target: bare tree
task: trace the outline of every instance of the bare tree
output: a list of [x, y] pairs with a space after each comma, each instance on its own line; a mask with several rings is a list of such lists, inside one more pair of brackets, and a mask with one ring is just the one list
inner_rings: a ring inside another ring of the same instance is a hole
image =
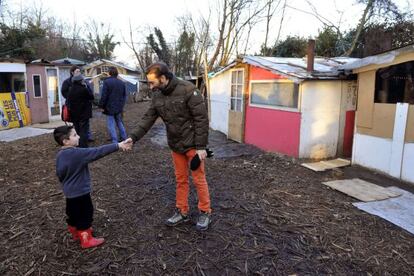
[[[210, 38], [210, 31], [211, 27], [210, 25], [211, 13], [211, 9], [206, 19], [202, 15], [196, 23], [193, 17], [190, 18], [191, 25], [193, 30], [195, 34], [196, 41], [195, 46], [195, 62], [196, 74], [198, 77], [203, 63], [204, 65], [203, 67], [208, 69], [208, 62], [206, 62], [209, 49], [212, 45], [212, 42]], [[198, 79], [196, 84], [198, 85]]]
[[[288, 5], [285, 4], [286, 7], [303, 13], [308, 14], [314, 17], [320, 22], [323, 24], [324, 28], [333, 29], [336, 31], [338, 37], [340, 42], [343, 42], [341, 48], [342, 48], [344, 52], [346, 48], [344, 41], [344, 33], [341, 29], [342, 22], [344, 11], [339, 10], [336, 8], [337, 17], [337, 22], [334, 22], [330, 20], [324, 16], [319, 13], [318, 9], [311, 1], [307, 0], [306, 1], [308, 4], [312, 11], [308, 11]], [[336, 6], [336, 0], [332, 3]]]
[[[281, 1], [282, 0], [267, 0], [266, 6], [267, 8], [265, 9], [267, 9], [265, 17], [266, 21], [266, 29], [264, 43], [265, 55], [269, 55], [268, 49], [267, 45], [268, 41], [270, 27], [270, 23], [272, 19], [274, 14], [278, 7]], [[280, 23], [279, 34], [280, 32], [281, 25]], [[282, 19], [283, 21], [283, 17], [282, 15]], [[285, 3], [286, 5], [286, 0]]]
[[341, 30], [341, 25], [343, 12], [337, 11], [340, 14], [338, 23], [334, 23], [323, 16], [319, 13], [317, 8], [308, 0], [306, 0], [308, 4], [311, 8], [313, 12], [310, 12], [287, 5], [287, 7], [309, 14], [313, 16], [319, 20], [324, 26], [336, 30], [338, 35], [341, 46], [344, 52], [343, 56], [349, 56], [355, 49], [360, 38], [362, 32], [371, 21], [376, 20], [381, 21], [385, 21], [389, 19], [394, 20], [396, 19], [399, 20], [403, 17], [403, 13], [401, 13], [396, 5], [393, 0], [358, 0], [358, 2], [364, 5], [364, 9], [354, 34], [352, 38], [352, 42], [348, 46], [344, 38], [344, 34], [345, 32]]
[[140, 67], [142, 72], [144, 72], [147, 65], [144, 61], [144, 57], [139, 53], [140, 49], [138, 47], [137, 49], [137, 44], [135, 41], [134, 33], [132, 27], [130, 19], [129, 22], [129, 41], [127, 41], [124, 37], [123, 39], [125, 44], [132, 50], [137, 61]]
[[[211, 58], [210, 59], [208, 66], [208, 71], [210, 71], [214, 65], [222, 47], [222, 45], [224, 42], [225, 31], [228, 18], [229, 15], [227, 14], [228, 4], [229, 0], [224, 0], [223, 6], [222, 9], [223, 10], [222, 15], [220, 12], [217, 14], [221, 15], [221, 22], [219, 25], [219, 32], [215, 49], [213, 54]], [[218, 10], [221, 10], [220, 6]]]
[[3, 18], [4, 11], [6, 7], [5, 1], [4, 0], [0, 0], [0, 15], [2, 23], [4, 20], [4, 16]]
[[[252, 16], [250, 15], [255, 14], [257, 15], [257, 11], [261, 5], [262, 2], [257, 1], [251, 6], [247, 9], [246, 13], [247, 13], [246, 17], [251, 18], [240, 30], [236, 30], [237, 36], [234, 37], [235, 41], [234, 46], [235, 54], [237, 57], [240, 53], [242, 54], [246, 54], [250, 45], [250, 40], [253, 29], [264, 19], [260, 16]], [[238, 49], [244, 44], [243, 50], [241, 51]]]
[[287, 2], [287, 0], [285, 0], [283, 5], [282, 8], [282, 13], [280, 19], [279, 27], [277, 35], [275, 42], [275, 44], [276, 46], [279, 41], [282, 28], [285, 15], [286, 8]]
[[256, 17], [260, 15], [265, 9], [267, 5], [259, 5], [260, 2], [249, 0], [221, 0], [217, 6], [219, 16], [218, 35], [215, 44], [213, 53], [209, 61], [209, 71], [217, 64], [224, 67], [234, 52], [237, 44], [240, 39], [244, 29]]
[[363, 13], [356, 30], [356, 34], [355, 34], [354, 38], [350, 47], [344, 54], [345, 56], [349, 56], [352, 53], [356, 46], [356, 44], [365, 25], [369, 18], [369, 14], [373, 12], [372, 11], [373, 5], [375, 0], [368, 0], [366, 4], [366, 6]]

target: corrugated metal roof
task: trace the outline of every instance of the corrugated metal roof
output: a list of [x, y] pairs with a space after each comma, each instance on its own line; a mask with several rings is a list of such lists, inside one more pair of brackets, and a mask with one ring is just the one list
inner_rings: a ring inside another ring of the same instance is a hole
[[[306, 58], [296, 58], [274, 57], [250, 56], [244, 56], [240, 62], [245, 63], [262, 68], [276, 74], [282, 75], [294, 81], [298, 82], [304, 79], [336, 79], [340, 76], [339, 66], [352, 62], [359, 59], [353, 58], [342, 57], [328, 58], [315, 58], [314, 65], [314, 72], [309, 72], [306, 70], [307, 66], [307, 62]], [[212, 76], [213, 77], [235, 66], [238, 62], [233, 62]]]
[[101, 65], [101, 64], [105, 63], [109, 63], [119, 67], [122, 67], [130, 71], [131, 71], [139, 73], [140, 71], [131, 67], [128, 66], [120, 63], [118, 62], [113, 61], [105, 59], [98, 59], [100, 60], [96, 60], [86, 65], [85, 68], [90, 68]]
[[67, 57], [65, 58], [64, 58], [52, 61], [51, 63], [57, 64], [61, 64], [76, 65], [82, 65], [86, 64], [86, 62], [79, 60]]
[[351, 70], [356, 69], [370, 65], [378, 65], [385, 64], [393, 62], [396, 57], [403, 53], [412, 52], [414, 52], [414, 44], [408, 46], [393, 50], [380, 54], [366, 57], [350, 63], [340, 66], [339, 70], [340, 69], [345, 70]]
[[[140, 82], [139, 78], [135, 76], [122, 74], [118, 74], [118, 78], [125, 81], [135, 85], [139, 82]], [[101, 73], [94, 76], [89, 77], [85, 77], [85, 79], [90, 79], [99, 78], [97, 77], [102, 78], [100, 77], [106, 78], [110, 76], [106, 73]]]
[[139, 81], [138, 77], [129, 75], [122, 74], [118, 74], [118, 77], [132, 84], [136, 85]]

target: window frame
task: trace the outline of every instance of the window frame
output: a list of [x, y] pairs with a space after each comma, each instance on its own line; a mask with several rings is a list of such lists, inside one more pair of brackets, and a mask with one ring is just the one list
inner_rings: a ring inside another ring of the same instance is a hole
[[[32, 77], [33, 94], [33, 98], [43, 98], [43, 97], [42, 84], [41, 86], [42, 81], [41, 74], [33, 74]], [[35, 89], [35, 84], [34, 77], [37, 76], [39, 77], [39, 84], [40, 92], [40, 96], [36, 96]]]
[[[235, 112], [243, 112], [244, 110], [244, 89], [245, 83], [244, 85], [245, 79], [244, 68], [238, 68], [230, 70], [230, 89], [229, 106], [229, 110]], [[234, 84], [237, 88], [238, 85], [241, 85], [241, 97], [233, 97], [232, 94], [232, 90]], [[236, 79], [236, 83], [233, 83], [233, 73], [236, 72], [240, 72], [242, 73], [242, 77], [241, 84], [237, 83], [238, 79]], [[237, 100], [241, 99], [241, 110], [232, 109], [232, 104], [231, 106], [232, 100], [236, 100], [236, 109], [237, 107]]]
[[[407, 82], [413, 86], [414, 78], [407, 72], [406, 65], [409, 63], [414, 66], [414, 61], [407, 61], [387, 66], [379, 68], [375, 70], [374, 96], [374, 104], [388, 104], [407, 103], [410, 105], [414, 105], [414, 94], [406, 95]], [[401, 75], [394, 72], [390, 73], [390, 77], [387, 79], [382, 79], [380, 75], [383, 73], [382, 70], [387, 71], [387, 70], [392, 71], [404, 70], [405, 75]], [[400, 89], [396, 89], [397, 83], [398, 82], [394, 80], [400, 80], [399, 82]], [[385, 101], [381, 100], [382, 97], [386, 97]], [[381, 94], [381, 90], [387, 93], [385, 94]], [[384, 90], [383, 84], [385, 84], [386, 90]], [[404, 98], [407, 96], [408, 97], [408, 101]], [[413, 92], [414, 87], [410, 90]], [[409, 77], [412, 81], [408, 81]], [[401, 80], [405, 81], [401, 84]], [[399, 100], [395, 95], [399, 96]], [[395, 98], [392, 99], [393, 94]], [[386, 82], [383, 81], [386, 80]], [[394, 87], [391, 86], [394, 85]]]
[[102, 65], [101, 68], [101, 73], [109, 73], [109, 70], [110, 66], [106, 65]]
[[[301, 83], [297, 83], [291, 80], [287, 79], [277, 79], [273, 80], [251, 80], [249, 84], [249, 106], [253, 107], [277, 110], [295, 112], [300, 112], [301, 106], [301, 98], [302, 92], [301, 94], [302, 87]], [[297, 84], [298, 86], [297, 108], [290, 107], [280, 106], [265, 105], [261, 104], [252, 103], [252, 85], [256, 83], [288, 83]]]
[[[25, 72], [11, 72], [11, 89], [15, 91], [16, 92], [23, 92], [27, 91], [26, 74]], [[16, 89], [16, 81], [23, 84], [23, 89]], [[20, 78], [23, 77], [23, 79]]]

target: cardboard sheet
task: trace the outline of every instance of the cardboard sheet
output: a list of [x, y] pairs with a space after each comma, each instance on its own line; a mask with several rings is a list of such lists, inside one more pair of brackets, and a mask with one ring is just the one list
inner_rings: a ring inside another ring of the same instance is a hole
[[326, 182], [323, 182], [323, 184], [357, 199], [365, 202], [372, 201], [384, 200], [386, 199], [400, 196], [403, 193], [392, 191], [388, 189], [374, 184], [357, 178], [354, 179], [338, 180]]
[[350, 161], [345, 159], [338, 158], [336, 159], [330, 160], [317, 162], [309, 163], [302, 163], [302, 167], [303, 166], [312, 170], [317, 171], [324, 171], [330, 169], [342, 167], [350, 165]]
[[411, 193], [396, 187], [388, 187], [387, 190], [394, 193], [400, 193], [401, 196], [380, 201], [370, 202], [363, 202], [353, 203], [357, 208], [366, 212], [380, 217], [404, 229], [414, 235], [414, 195]]

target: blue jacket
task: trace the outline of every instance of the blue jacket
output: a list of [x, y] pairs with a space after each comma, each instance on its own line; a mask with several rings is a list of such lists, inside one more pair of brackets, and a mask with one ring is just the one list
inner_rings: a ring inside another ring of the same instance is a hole
[[126, 86], [124, 82], [120, 80], [115, 77], [110, 77], [105, 79], [103, 85], [101, 98], [99, 103], [99, 107], [104, 109], [104, 114], [111, 115], [118, 114], [122, 112], [127, 98]]
[[57, 153], [56, 162], [56, 173], [63, 187], [63, 193], [66, 198], [72, 198], [81, 196], [91, 192], [91, 179], [88, 164], [118, 150], [118, 144], [114, 143], [115, 144], [110, 144], [92, 148], [85, 148], [71, 147], [62, 149]]

